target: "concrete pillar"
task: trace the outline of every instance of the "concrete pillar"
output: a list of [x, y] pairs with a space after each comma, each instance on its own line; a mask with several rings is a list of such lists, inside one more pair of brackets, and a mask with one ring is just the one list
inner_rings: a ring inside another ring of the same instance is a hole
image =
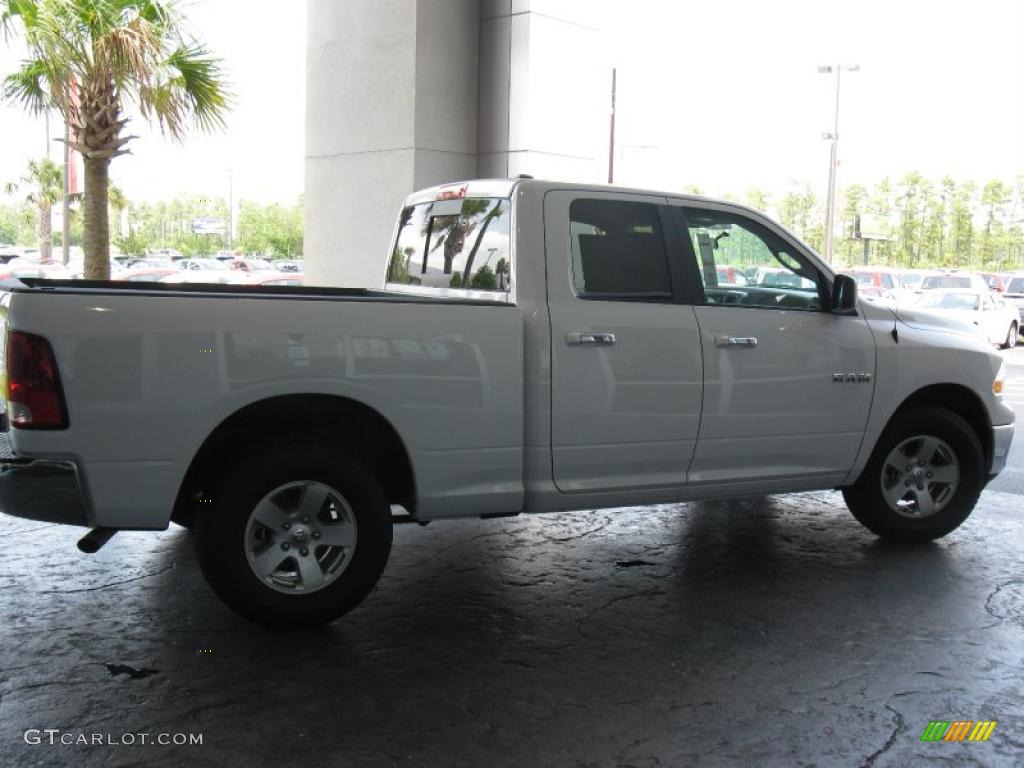
[[477, 0], [310, 0], [308, 18], [306, 135], [305, 255], [308, 284], [381, 287], [386, 255], [401, 200], [413, 189], [475, 175], [479, 21]]
[[305, 251], [307, 284], [381, 287], [394, 223], [402, 198], [415, 189], [459, 179], [514, 176], [522, 173], [571, 181], [601, 181], [606, 171], [608, 115], [608, 67], [603, 64], [595, 24], [587, 19], [595, 3], [566, 0], [309, 0], [307, 62]]
[[599, 3], [574, 0], [482, 0], [480, 26], [480, 94], [478, 175], [484, 177], [510, 177], [525, 173], [538, 177], [572, 181], [600, 181], [606, 178], [609, 113], [610, 67], [604, 59], [596, 20]]

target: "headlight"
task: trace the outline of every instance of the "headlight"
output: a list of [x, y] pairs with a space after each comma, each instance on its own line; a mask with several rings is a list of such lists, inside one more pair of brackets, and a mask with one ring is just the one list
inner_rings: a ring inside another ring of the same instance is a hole
[[1006, 365], [1004, 360], [1001, 365], [993, 383], [992, 388], [994, 394], [999, 397], [1003, 396], [1006, 373]]

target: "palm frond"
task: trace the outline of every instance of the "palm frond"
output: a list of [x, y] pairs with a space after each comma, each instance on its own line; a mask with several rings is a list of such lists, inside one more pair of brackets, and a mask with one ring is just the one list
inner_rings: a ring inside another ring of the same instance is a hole
[[17, 71], [7, 76], [3, 81], [3, 98], [22, 104], [25, 109], [32, 113], [41, 113], [53, 105], [48, 89], [48, 73], [45, 61], [38, 59], [23, 60]]
[[220, 60], [209, 56], [201, 45], [183, 43], [173, 50], [160, 67], [160, 75], [151, 86], [140, 88], [140, 106], [145, 116], [156, 120], [173, 138], [180, 139], [184, 133], [186, 119], [191, 116], [202, 130], [211, 130], [224, 126], [226, 113], [230, 106], [231, 97], [224, 86]]

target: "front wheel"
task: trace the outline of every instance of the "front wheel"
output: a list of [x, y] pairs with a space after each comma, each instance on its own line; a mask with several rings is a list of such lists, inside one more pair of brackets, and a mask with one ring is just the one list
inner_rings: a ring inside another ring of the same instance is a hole
[[906, 542], [926, 541], [942, 537], [958, 527], [973, 510], [984, 484], [985, 464], [984, 453], [977, 435], [966, 421], [953, 412], [940, 408], [927, 408], [897, 414], [882, 434], [867, 465], [854, 485], [842, 490], [847, 504], [856, 519], [874, 533], [884, 538]]
[[198, 517], [196, 529], [200, 566], [211, 588], [236, 613], [258, 623], [281, 628], [298, 628], [330, 622], [356, 607], [374, 587], [388, 559], [392, 540], [392, 524], [388, 499], [376, 478], [359, 460], [337, 451], [327, 444], [278, 446], [245, 461], [227, 476]]
[[1013, 348], [1016, 346], [1018, 337], [1018, 325], [1015, 323], [1011, 323], [1007, 336], [1002, 348], [1007, 349]]

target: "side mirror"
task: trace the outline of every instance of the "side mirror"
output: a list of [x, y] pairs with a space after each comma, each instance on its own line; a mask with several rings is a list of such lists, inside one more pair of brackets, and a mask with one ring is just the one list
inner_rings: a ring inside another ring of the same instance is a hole
[[831, 305], [831, 313], [839, 315], [856, 315], [857, 281], [849, 275], [839, 274], [835, 276], [832, 288]]

